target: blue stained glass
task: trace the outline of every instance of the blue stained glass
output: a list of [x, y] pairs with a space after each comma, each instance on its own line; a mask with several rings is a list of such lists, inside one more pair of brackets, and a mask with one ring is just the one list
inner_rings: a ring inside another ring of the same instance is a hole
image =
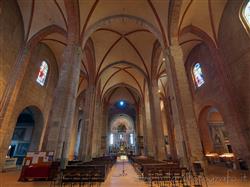
[[204, 78], [200, 64], [201, 63], [196, 63], [193, 68], [193, 72], [194, 80], [196, 84], [197, 87], [199, 87], [203, 85], [205, 83]]

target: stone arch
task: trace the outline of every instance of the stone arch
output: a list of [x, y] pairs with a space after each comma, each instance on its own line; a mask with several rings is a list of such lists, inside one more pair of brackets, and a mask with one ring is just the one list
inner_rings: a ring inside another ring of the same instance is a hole
[[124, 113], [120, 113], [112, 116], [108, 126], [109, 126], [109, 139], [108, 137], [109, 143], [108, 142], [109, 147], [109, 151], [110, 153], [114, 153], [125, 152], [130, 152], [130, 153], [135, 151], [135, 126], [135, 122], [131, 116]]
[[38, 42], [39, 42], [47, 36], [54, 33], [57, 33], [61, 35], [66, 38], [67, 36], [67, 32], [62, 28], [56, 25], [50, 25], [42, 29], [33, 36], [32, 36], [27, 43], [27, 47], [28, 49], [31, 48], [31, 49], [35, 46], [36, 46]]
[[130, 89], [135, 93], [136, 93], [136, 94], [140, 99], [140, 101], [143, 101], [143, 95], [141, 95], [139, 91], [137, 89], [130, 85], [125, 83], [121, 83], [117, 84], [111, 87], [107, 90], [106, 91], [103, 95], [103, 96], [102, 100], [103, 99], [109, 94], [111, 93], [109, 92], [113, 92], [111, 91], [119, 87], [126, 87]]
[[[23, 159], [28, 151], [38, 151], [40, 146], [44, 127], [44, 117], [42, 112], [38, 107], [33, 105], [28, 105], [30, 106], [25, 106], [22, 110], [18, 112], [18, 116], [16, 116], [16, 122], [11, 140], [9, 151], [8, 154], [12, 151], [13, 155], [9, 155], [11, 156], [18, 157], [18, 164], [21, 164]], [[14, 146], [14, 150], [10, 150], [11, 149], [13, 148]]]
[[158, 75], [157, 72], [159, 65], [159, 59], [162, 52], [162, 49], [158, 41], [156, 40], [153, 47], [151, 62], [152, 66], [151, 67], [151, 76], [152, 80], [154, 78], [156, 79]]
[[102, 74], [103, 73], [108, 69], [113, 66], [114, 66], [118, 64], [124, 64], [129, 65], [133, 67], [139, 71], [147, 81], [148, 77], [147, 75], [140, 67], [133, 63], [125, 61], [116, 61], [118, 62], [114, 62], [108, 65], [102, 69], [102, 70], [99, 74], [98, 80]]
[[119, 14], [121, 15], [115, 15], [104, 18], [98, 21], [89, 27], [86, 32], [82, 42], [82, 46], [85, 46], [85, 44], [89, 37], [97, 30], [103, 27], [108, 25], [113, 21], [118, 21], [126, 19], [126, 20], [133, 21], [140, 25], [144, 28], [152, 33], [158, 40], [162, 47], [164, 46], [164, 43], [161, 34], [158, 29], [155, 28], [152, 24], [141, 18], [136, 16], [129, 15], [123, 14]]
[[225, 121], [224, 117], [220, 110], [215, 106], [211, 105], [205, 105], [201, 111], [200, 111], [198, 119], [198, 125], [204, 153], [205, 155], [211, 153], [224, 154], [222, 153], [232, 152], [231, 144], [230, 144], [226, 126], [224, 125], [224, 121]]
[[215, 42], [213, 40], [206, 32], [199, 28], [193, 25], [189, 25], [185, 27], [181, 30], [180, 35], [180, 36], [184, 34], [191, 33], [197, 36], [203, 40], [201, 41], [204, 41], [208, 46], [211, 51], [217, 48]]
[[121, 122], [117, 120], [122, 119], [122, 121], [124, 124], [128, 132], [133, 132], [135, 129], [134, 125], [135, 125], [133, 120], [129, 115], [125, 114], [118, 114], [114, 116], [113, 116], [110, 122], [110, 128], [111, 132], [116, 131], [120, 124], [118, 123]]

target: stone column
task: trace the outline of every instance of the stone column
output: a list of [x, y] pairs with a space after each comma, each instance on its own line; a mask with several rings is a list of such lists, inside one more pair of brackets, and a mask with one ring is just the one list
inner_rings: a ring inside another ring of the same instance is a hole
[[175, 128], [177, 152], [183, 164], [189, 166], [195, 161], [203, 161], [204, 155], [203, 157], [201, 142], [200, 138], [197, 124], [193, 107], [192, 99], [187, 78], [184, 65], [183, 58], [183, 53], [181, 47], [177, 45], [175, 45], [164, 51], [164, 56], [166, 60], [166, 66], [168, 77], [169, 88], [171, 105], [173, 110], [173, 120]]
[[142, 119], [141, 114], [142, 116], [138, 103], [136, 103], [136, 116], [135, 131], [134, 139], [135, 149], [135, 154], [138, 155], [141, 153], [141, 148], [140, 150], [138, 139], [139, 141], [139, 136], [142, 136], [143, 132], [143, 129], [142, 124], [143, 126], [141, 119]]
[[60, 158], [67, 159], [68, 155], [70, 139], [71, 127], [73, 123], [75, 111], [76, 99], [78, 84], [79, 84], [81, 55], [81, 47], [75, 44], [71, 44], [66, 47], [62, 56], [62, 66], [60, 71], [59, 78], [57, 86], [54, 97], [54, 100], [49, 120], [48, 127], [46, 150], [51, 151], [55, 151], [55, 157], [56, 159]]
[[106, 154], [106, 147], [103, 145], [106, 145], [106, 115], [105, 111], [107, 111], [107, 107], [106, 104], [101, 102], [101, 100], [97, 101], [101, 104], [97, 104], [98, 112], [96, 115], [97, 115], [99, 121], [98, 126], [97, 144], [98, 155], [101, 156], [104, 154]]
[[110, 127], [108, 122], [109, 118], [109, 114], [108, 110], [109, 108], [108, 103], [104, 101], [103, 108], [103, 135], [106, 137], [105, 142], [106, 147], [105, 148], [105, 153], [108, 154], [109, 152], [109, 145], [110, 135], [109, 137], [110, 133], [109, 135], [110, 131]]
[[84, 117], [85, 115], [84, 122], [84, 127], [81, 132], [81, 140], [79, 150], [79, 158], [84, 161], [86, 161], [91, 160], [91, 156], [92, 138], [92, 134], [93, 120], [94, 105], [95, 89], [93, 85], [89, 85], [89, 86], [86, 91], [86, 97], [84, 107]]
[[94, 124], [93, 122], [92, 145], [92, 154], [91, 152], [92, 157], [96, 157], [100, 156], [101, 140], [101, 125], [100, 121], [101, 115], [101, 105], [100, 96], [97, 96], [96, 98], [94, 114], [94, 120], [93, 118]]
[[158, 90], [158, 84], [157, 80], [152, 80], [150, 84], [149, 85], [149, 99], [150, 103], [151, 119], [153, 134], [153, 140], [151, 140], [155, 142], [155, 155], [156, 159], [161, 160], [167, 159], [166, 158], [166, 151], [165, 146], [163, 129], [162, 122], [160, 106], [160, 100]]
[[139, 107], [140, 113], [140, 120], [142, 124], [143, 128], [143, 153], [144, 155], [148, 156], [148, 151], [149, 147], [148, 140], [148, 134], [147, 130], [146, 117], [145, 107], [144, 103], [141, 102], [140, 109]]
[[153, 131], [151, 120], [151, 110], [149, 100], [149, 94], [147, 90], [145, 94], [145, 95], [145, 99], [144, 102], [141, 107], [142, 107], [143, 116], [143, 121], [145, 129], [144, 134], [145, 138], [144, 139], [144, 143], [146, 147], [144, 148], [146, 148], [145, 152], [147, 156], [155, 157], [155, 149], [153, 135], [154, 134]]
[[175, 143], [174, 129], [173, 124], [171, 118], [172, 113], [171, 112], [171, 107], [169, 103], [168, 104], [168, 100], [167, 98], [163, 98], [164, 108], [164, 110], [163, 111], [166, 117], [167, 125], [168, 137], [168, 141], [170, 150], [170, 154], [172, 158], [172, 159], [176, 160], [177, 159], [177, 155]]
[[107, 144], [106, 146], [107, 142], [106, 140], [107, 138], [107, 132], [106, 134], [107, 128], [106, 120], [107, 116], [106, 114], [107, 112], [107, 108], [108, 108], [106, 104], [104, 103], [102, 104], [101, 113], [101, 117], [100, 121], [101, 127], [100, 125], [101, 130], [100, 135], [101, 133], [101, 144], [100, 142], [101, 150], [101, 155], [106, 154], [107, 152], [107, 147], [106, 149]]
[[[78, 129], [79, 131], [81, 129], [82, 123], [81, 121], [79, 125], [79, 122], [80, 116], [79, 105], [80, 104], [76, 104], [74, 118], [71, 131], [70, 136], [70, 141], [69, 156], [68, 155], [69, 160], [73, 160], [74, 158], [75, 150], [77, 141], [78, 133]], [[79, 126], [79, 130], [78, 127], [78, 125]]]

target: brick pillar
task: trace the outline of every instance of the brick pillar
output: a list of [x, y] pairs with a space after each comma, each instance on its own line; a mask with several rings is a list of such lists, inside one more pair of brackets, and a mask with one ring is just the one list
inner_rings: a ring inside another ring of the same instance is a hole
[[96, 99], [95, 106], [94, 117], [93, 121], [94, 121], [93, 125], [92, 142], [92, 154], [91, 152], [92, 157], [96, 157], [100, 156], [101, 142], [101, 134], [102, 136], [101, 130], [102, 130], [100, 121], [101, 115], [101, 105], [100, 96], [97, 96]]
[[[79, 104], [77, 104], [75, 108], [75, 111], [74, 118], [71, 130], [70, 137], [70, 145], [69, 152], [68, 156], [69, 160], [73, 160], [74, 158], [75, 149], [77, 141], [78, 130], [79, 116]], [[80, 126], [82, 125], [80, 124], [79, 124]]]
[[91, 158], [92, 139], [93, 121], [92, 118], [93, 120], [94, 105], [95, 89], [93, 85], [89, 85], [89, 86], [86, 91], [86, 97], [84, 107], [84, 117], [85, 115], [84, 122], [84, 127], [81, 132], [81, 140], [79, 150], [79, 156], [80, 160], [87, 161], [89, 161]]
[[149, 143], [149, 139], [151, 136], [149, 135], [153, 133], [152, 132], [148, 132], [146, 120], [146, 118], [145, 105], [142, 103], [139, 109], [140, 111], [140, 120], [142, 124], [143, 130], [143, 154], [147, 156], [149, 156], [149, 150], [151, 150]]
[[169, 103], [168, 104], [168, 100], [167, 98], [163, 98], [164, 108], [163, 112], [166, 117], [167, 125], [168, 137], [168, 141], [170, 149], [170, 154], [172, 158], [172, 159], [176, 160], [177, 159], [177, 155], [175, 143], [174, 129], [173, 124], [171, 118], [172, 113], [171, 112], [171, 107]]
[[157, 80], [152, 80], [150, 84], [149, 85], [149, 99], [150, 103], [151, 119], [152, 128], [153, 136], [153, 140], [155, 144], [155, 158], [159, 160], [167, 159], [166, 158], [166, 152], [164, 138], [164, 134], [163, 130], [161, 114], [160, 105], [160, 100], [158, 90], [158, 84]]
[[60, 158], [67, 159], [68, 155], [70, 139], [71, 127], [73, 123], [75, 111], [76, 100], [77, 90], [79, 82], [80, 72], [81, 47], [75, 44], [71, 44], [66, 47], [62, 56], [62, 65], [57, 86], [54, 97], [54, 100], [48, 123], [48, 130], [47, 135], [46, 150], [51, 151], [55, 151], [55, 158]]
[[109, 132], [110, 134], [110, 129], [108, 121], [109, 117], [109, 113], [108, 111], [109, 107], [107, 102], [104, 102], [103, 107], [103, 134], [106, 138], [106, 139], [102, 141], [105, 141], [105, 153], [108, 154], [109, 152], [109, 139], [110, 141], [109, 137], [110, 138], [109, 134], [110, 136]]
[[184, 65], [183, 58], [183, 53], [181, 47], [177, 45], [175, 45], [164, 51], [164, 56], [166, 59], [166, 68], [168, 76], [169, 89], [171, 105], [172, 110], [173, 114], [173, 120], [175, 129], [176, 139], [175, 138], [178, 156], [179, 156], [183, 165], [190, 166], [195, 161], [203, 161], [204, 155], [203, 157], [201, 142], [200, 138], [197, 124], [193, 107], [192, 99], [187, 78]]
[[141, 117], [140, 106], [139, 108], [138, 103], [136, 103], [136, 118], [134, 126], [134, 137], [135, 153], [137, 155], [139, 155], [141, 152], [138, 142], [139, 138], [137, 138], [143, 134], [143, 130], [142, 126]]
[[153, 138], [153, 130], [151, 120], [151, 110], [149, 98], [149, 93], [148, 88], [145, 94], [145, 99], [144, 103], [146, 103], [142, 106], [143, 114], [144, 118], [143, 118], [145, 126], [145, 134], [143, 134], [147, 137], [144, 139], [144, 143], [146, 143], [146, 150], [147, 156], [155, 157], [155, 148], [154, 144], [155, 142]]
[[106, 121], [106, 117], [107, 105], [104, 103], [103, 102], [101, 106], [99, 106], [100, 112], [99, 126], [100, 130], [99, 133], [100, 133], [99, 137], [100, 135], [99, 145], [100, 143], [99, 147], [100, 147], [99, 153], [101, 157], [104, 154], [106, 154], [106, 135], [107, 137], [106, 130], [107, 126]]
[[104, 102], [102, 105], [101, 112], [100, 125], [101, 133], [100, 131], [101, 138], [100, 147], [101, 145], [100, 152], [101, 155], [106, 154], [107, 150], [106, 151], [106, 146], [107, 140], [106, 142], [107, 135], [106, 130], [107, 132], [106, 116], [107, 117], [106, 115], [107, 107], [105, 104]]
[[142, 135], [143, 133], [142, 125], [141, 120], [140, 108], [139, 107], [137, 103], [136, 104], [136, 121], [134, 126], [135, 130], [134, 133], [135, 135], [134, 136], [135, 152], [136, 155], [139, 155], [141, 152], [138, 142], [138, 137]]
[[97, 111], [96, 116], [98, 120], [97, 125], [97, 131], [98, 129], [97, 133], [98, 133], [96, 138], [97, 142], [97, 156], [102, 156], [102, 154], [103, 154], [101, 149], [102, 141], [102, 137], [103, 125], [102, 121], [103, 115], [102, 117], [103, 113], [103, 107], [101, 101], [98, 101], [99, 104], [95, 105], [97, 106]]

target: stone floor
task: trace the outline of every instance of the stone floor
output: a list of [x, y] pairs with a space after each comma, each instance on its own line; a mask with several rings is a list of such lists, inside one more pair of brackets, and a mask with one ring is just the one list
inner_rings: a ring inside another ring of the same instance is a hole
[[[208, 182], [208, 187], [250, 187], [250, 175], [248, 171], [247, 173], [237, 171], [227, 170], [223, 168], [215, 167], [209, 167], [208, 170], [207, 180]], [[105, 182], [100, 187], [144, 187], [151, 186], [138, 179], [138, 177], [133, 168], [129, 163], [125, 163], [125, 171], [126, 175], [122, 177], [122, 170], [123, 166], [121, 162], [117, 162], [119, 163], [115, 164]], [[0, 187], [49, 187], [51, 182], [17, 182], [20, 172], [21, 171], [9, 171], [4, 173], [0, 173]], [[205, 183], [204, 184], [205, 187]]]

